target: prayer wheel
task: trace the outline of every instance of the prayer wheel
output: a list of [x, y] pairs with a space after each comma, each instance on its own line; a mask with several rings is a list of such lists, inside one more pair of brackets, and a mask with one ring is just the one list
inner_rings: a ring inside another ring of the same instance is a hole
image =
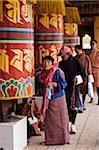
[[36, 38], [36, 64], [40, 63], [41, 65], [42, 63], [42, 58], [47, 55], [48, 55], [52, 56], [55, 60], [56, 62], [57, 60], [57, 56], [58, 50], [62, 47], [64, 38], [63, 20], [63, 16], [59, 14], [39, 14], [38, 16], [37, 14], [36, 21], [36, 34], [35, 32]]
[[0, 100], [6, 100], [23, 98], [32, 96], [33, 95], [35, 90], [34, 85], [34, 28], [33, 23], [34, 25], [33, 9], [33, 5], [31, 4], [27, 4], [25, 0], [4, 0], [0, 1]]
[[66, 6], [65, 8], [66, 12], [66, 16], [64, 16], [64, 45], [68, 46], [72, 49], [70, 50], [74, 50], [74, 46], [78, 44], [79, 44], [78, 29], [78, 24], [81, 24], [81, 20], [79, 12], [77, 7], [70, 7], [69, 5], [69, 7], [65, 5]]
[[58, 61], [58, 57], [57, 56], [58, 50], [63, 46], [64, 34], [64, 30], [63, 17], [65, 14], [65, 1], [63, 0], [39, 0], [41, 1], [37, 1], [36, 10], [36, 19], [35, 24], [36, 24], [35, 28], [35, 32], [36, 42], [35, 40], [36, 46], [36, 64], [42, 64], [42, 58], [47, 55], [53, 56], [52, 57], [56, 60], [54, 61]]

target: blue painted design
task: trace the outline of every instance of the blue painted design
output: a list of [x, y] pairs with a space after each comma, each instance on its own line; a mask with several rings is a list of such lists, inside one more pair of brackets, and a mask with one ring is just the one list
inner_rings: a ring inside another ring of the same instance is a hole
[[31, 33], [29, 34], [34, 33], [34, 29], [28, 28], [9, 28], [1, 27], [0, 30], [0, 32], [10, 32], [20, 34], [22, 34]]

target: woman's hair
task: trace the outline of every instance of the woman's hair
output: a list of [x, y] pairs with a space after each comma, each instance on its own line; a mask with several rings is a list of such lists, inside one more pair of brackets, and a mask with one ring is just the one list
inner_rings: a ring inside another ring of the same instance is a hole
[[91, 42], [91, 46], [94, 41], [97, 45], [97, 40], [93, 39]]
[[82, 49], [81, 45], [75, 45], [75, 50], [78, 50], [76, 49], [81, 50]]
[[45, 56], [45, 58], [44, 56], [42, 60], [44, 63], [44, 60], [50, 60], [52, 63], [53, 65], [54, 61], [54, 58], [50, 56]]

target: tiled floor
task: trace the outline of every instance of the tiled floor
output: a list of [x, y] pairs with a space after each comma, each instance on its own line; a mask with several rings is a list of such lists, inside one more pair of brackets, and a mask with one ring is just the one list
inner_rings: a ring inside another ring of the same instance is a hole
[[77, 134], [73, 135], [71, 135], [71, 144], [67, 145], [63, 145], [47, 146], [43, 145], [40, 143], [44, 141], [44, 133], [42, 133], [42, 136], [34, 137], [36, 136], [34, 136], [29, 139], [29, 143], [27, 147], [23, 150], [99, 150], [99, 106], [97, 105], [96, 104], [96, 97], [94, 101], [94, 102], [90, 104], [88, 101], [90, 100], [88, 99], [90, 98], [86, 97], [86, 106], [87, 110], [83, 112], [85, 113], [78, 114], [76, 124], [77, 130]]

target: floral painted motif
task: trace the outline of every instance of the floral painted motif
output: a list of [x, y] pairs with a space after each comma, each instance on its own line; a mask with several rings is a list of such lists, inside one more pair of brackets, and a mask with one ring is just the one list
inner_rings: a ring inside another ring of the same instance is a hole
[[[27, 97], [31, 95], [31, 97], [34, 93], [34, 87], [35, 89], [34, 83], [34, 79], [30, 77], [27, 77], [29, 78], [23, 80], [23, 79], [19, 81], [15, 80], [16, 79], [11, 79], [4, 82], [5, 83], [0, 84], [0, 99], [10, 99], [23, 97]], [[19, 82], [22, 81], [24, 82]]]

